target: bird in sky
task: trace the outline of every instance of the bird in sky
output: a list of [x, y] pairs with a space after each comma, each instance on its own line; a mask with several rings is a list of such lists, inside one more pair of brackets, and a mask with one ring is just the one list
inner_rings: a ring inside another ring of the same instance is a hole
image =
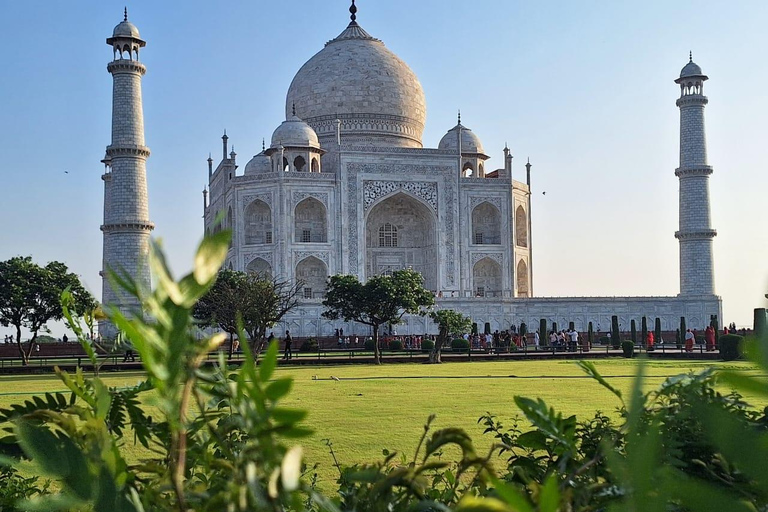
[[69, 171], [68, 170], [64, 170], [65, 175], [66, 174], [69, 174]]

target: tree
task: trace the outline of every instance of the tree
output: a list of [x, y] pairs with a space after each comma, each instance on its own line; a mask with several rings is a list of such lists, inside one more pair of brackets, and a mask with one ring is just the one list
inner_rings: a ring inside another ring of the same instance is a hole
[[[302, 283], [293, 284], [275, 279], [259, 273], [247, 273], [225, 269], [221, 269], [213, 286], [197, 303], [194, 310], [194, 316], [204, 325], [216, 326], [233, 336], [238, 332], [238, 321], [242, 321], [242, 327], [248, 335], [257, 355], [261, 352], [266, 341], [266, 331], [275, 325], [286, 314], [298, 305], [298, 296]], [[230, 357], [232, 353], [232, 346], [230, 342]]]
[[633, 344], [637, 344], [637, 334], [636, 323], [635, 319], [631, 319], [631, 329], [630, 327], [631, 336], [630, 336], [633, 343]]
[[642, 346], [647, 348], [647, 342], [648, 332], [647, 319], [644, 315], [642, 318], [641, 327], [641, 344]]
[[398, 324], [405, 314], [426, 314], [422, 308], [435, 304], [433, 294], [424, 288], [421, 274], [411, 269], [396, 270], [390, 275], [381, 275], [372, 277], [364, 285], [355, 276], [345, 275], [336, 275], [331, 277], [325, 299], [323, 303], [326, 309], [322, 316], [333, 320], [341, 318], [348, 322], [352, 321], [371, 326], [373, 333], [374, 356], [376, 364], [381, 364], [381, 356], [379, 346], [379, 329], [382, 324]]
[[[63, 319], [63, 311], [60, 298], [63, 291], [68, 288], [79, 311], [95, 310], [97, 306], [95, 299], [82, 285], [78, 276], [69, 272], [67, 266], [61, 262], [53, 261], [42, 267], [34, 263], [30, 257], [15, 257], [0, 263], [0, 324], [6, 327], [13, 326], [16, 330], [16, 343], [23, 365], [27, 365], [34, 350], [38, 333], [46, 330], [46, 323]], [[21, 340], [22, 327], [29, 330], [32, 336], [24, 345]]]
[[448, 309], [435, 311], [430, 313], [430, 317], [438, 326], [439, 332], [437, 340], [429, 357], [428, 363], [441, 363], [441, 352], [442, 348], [453, 336], [462, 335], [468, 332], [471, 327], [472, 321], [469, 317], [466, 317], [462, 314], [453, 310]]

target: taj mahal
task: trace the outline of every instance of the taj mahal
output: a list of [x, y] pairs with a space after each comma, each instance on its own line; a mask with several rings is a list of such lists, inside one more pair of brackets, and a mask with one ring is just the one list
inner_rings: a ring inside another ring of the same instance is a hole
[[[477, 134], [462, 124], [461, 116], [439, 141], [422, 140], [427, 114], [427, 102], [421, 84], [411, 68], [357, 22], [357, 9], [353, 0], [348, 25], [299, 68], [285, 96], [285, 120], [274, 129], [270, 140], [250, 143], [257, 153], [242, 166], [225, 132], [218, 164], [209, 155], [203, 200], [204, 232], [232, 229], [233, 239], [225, 265], [234, 270], [259, 272], [284, 280], [301, 283], [300, 304], [274, 330], [290, 329], [294, 336], [324, 336], [341, 327], [348, 333], [368, 334], [366, 328], [321, 318], [327, 277], [347, 273], [364, 279], [409, 267], [423, 275], [425, 287], [434, 293], [437, 307], [460, 311], [479, 324], [489, 323], [494, 331], [525, 323], [535, 327], [541, 318], [586, 331], [588, 321], [608, 327], [614, 314], [625, 325], [640, 317], [661, 318], [663, 330], [674, 330], [683, 316], [691, 327], [704, 328], [713, 314], [722, 318], [721, 298], [715, 294], [709, 195], [709, 176], [704, 125], [704, 83], [708, 78], [690, 58], [676, 79], [680, 92], [680, 161], [676, 172], [680, 189], [679, 229], [675, 234], [680, 244], [680, 294], [666, 297], [539, 297], [535, 296], [531, 214], [532, 166], [514, 167], [509, 147], [487, 150]], [[145, 165], [150, 152], [145, 143], [140, 82], [146, 70], [138, 58], [146, 43], [126, 15], [107, 40], [114, 56], [107, 69], [113, 76], [112, 140], [104, 159], [104, 268], [123, 268], [148, 286], [150, 277], [145, 264], [152, 224], [149, 218]], [[405, 334], [437, 331], [429, 317], [406, 317], [397, 332]], [[137, 306], [114, 292], [105, 277], [102, 302], [128, 308]], [[493, 152], [498, 152], [499, 165], [491, 164]]]

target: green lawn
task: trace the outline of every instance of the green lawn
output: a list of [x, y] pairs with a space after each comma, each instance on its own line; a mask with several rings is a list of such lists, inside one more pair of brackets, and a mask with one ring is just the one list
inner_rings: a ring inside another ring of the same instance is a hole
[[[619, 401], [590, 378], [586, 378], [575, 363], [566, 361], [510, 361], [502, 362], [447, 363], [440, 365], [406, 364], [322, 366], [278, 369], [276, 377], [289, 375], [295, 378], [294, 388], [285, 405], [309, 409], [310, 413], [306, 424], [315, 430], [315, 435], [304, 441], [307, 463], [321, 463], [319, 471], [324, 489], [332, 489], [335, 475], [323, 438], [330, 438], [341, 463], [369, 462], [380, 458], [382, 447], [412, 454], [429, 413], [437, 414], [435, 428], [454, 426], [466, 429], [483, 452], [490, 446], [491, 439], [483, 434], [476, 420], [487, 411], [507, 421], [517, 416], [513, 396], [540, 397], [565, 414], [576, 414], [581, 420], [590, 417], [599, 409], [614, 416]], [[65, 389], [55, 376], [0, 376], [0, 407], [28, 398], [31, 394]], [[647, 389], [655, 388], [665, 377], [691, 371], [700, 371], [713, 365], [709, 362], [687, 361], [654, 361], [647, 364]], [[628, 390], [637, 369], [636, 360], [613, 359], [596, 361], [599, 371], [619, 389]], [[103, 374], [111, 386], [134, 384], [142, 378], [140, 373]], [[751, 372], [751, 367], [745, 363], [719, 363], [719, 367], [739, 368]], [[760, 408], [768, 404], [754, 402]], [[340, 382], [333, 380], [331, 376], [341, 378]]]

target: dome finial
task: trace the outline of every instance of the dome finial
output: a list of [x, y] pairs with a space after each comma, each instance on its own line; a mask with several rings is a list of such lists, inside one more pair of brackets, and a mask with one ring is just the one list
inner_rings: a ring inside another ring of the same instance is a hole
[[461, 113], [459, 108], [458, 113], [458, 125], [461, 125]]
[[292, 115], [295, 116], [296, 116], [296, 111], [295, 102], [293, 102], [292, 105]]
[[350, 5], [349, 11], [351, 14], [350, 18], [352, 22], [356, 22], [356, 16], [357, 8], [355, 5], [355, 0], [352, 0], [351, 7]]
[[124, 21], [128, 21], [127, 10], [127, 6], [125, 6], [124, 9]]
[[265, 150], [265, 140], [263, 137], [262, 142], [262, 152], [266, 151]]
[[692, 51], [689, 51], [689, 62], [692, 62]]

